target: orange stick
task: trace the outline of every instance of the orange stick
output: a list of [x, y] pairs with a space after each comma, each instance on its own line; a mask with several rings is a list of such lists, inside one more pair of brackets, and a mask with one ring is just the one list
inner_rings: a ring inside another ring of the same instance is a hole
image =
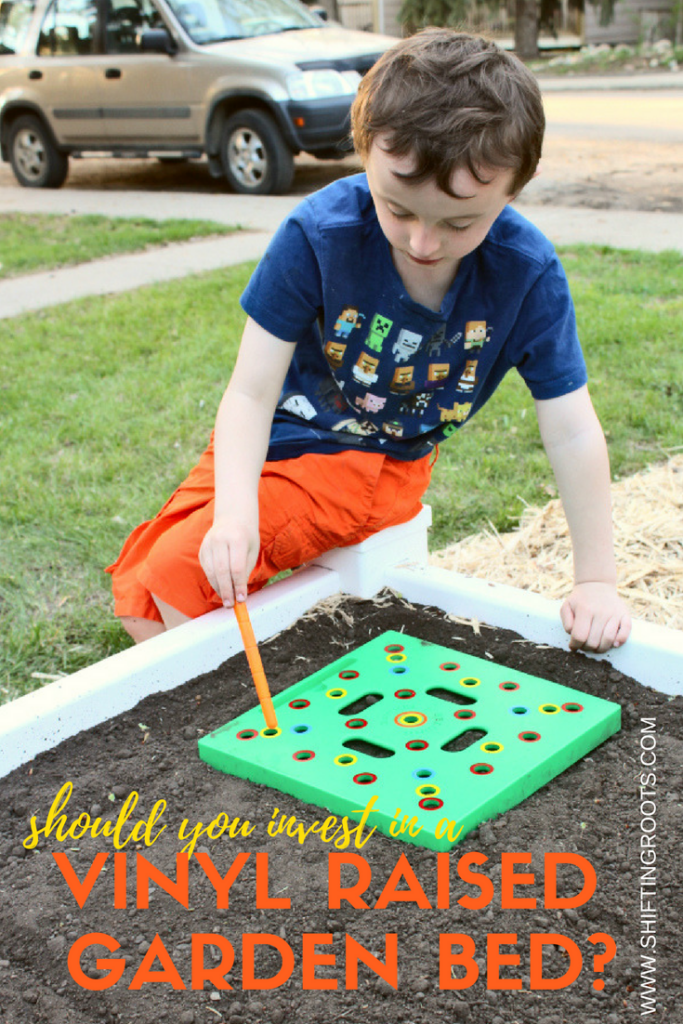
[[245, 602], [236, 602], [234, 608], [247, 658], [259, 701], [267, 727], [271, 729], [278, 729], [278, 724], [268, 685], [254, 633]]

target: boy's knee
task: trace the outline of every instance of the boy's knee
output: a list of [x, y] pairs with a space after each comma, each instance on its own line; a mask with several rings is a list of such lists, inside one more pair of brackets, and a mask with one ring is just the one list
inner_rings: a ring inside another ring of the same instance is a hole
[[137, 644], [145, 641], [166, 631], [166, 627], [163, 623], [156, 621], [133, 616], [122, 616], [118, 619], [124, 629]]

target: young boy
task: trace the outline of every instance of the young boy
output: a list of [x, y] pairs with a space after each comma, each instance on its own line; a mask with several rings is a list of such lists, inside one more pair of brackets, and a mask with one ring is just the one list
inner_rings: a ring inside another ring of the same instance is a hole
[[213, 440], [197, 466], [155, 519], [133, 531], [112, 571], [117, 615], [138, 642], [223, 604], [229, 606], [281, 570], [296, 566], [331, 548], [356, 543], [380, 529], [412, 519], [428, 485], [437, 445], [457, 431], [489, 398], [509, 368], [516, 366], [533, 394], [542, 438], [558, 482], [573, 541], [576, 583], [560, 614], [572, 647], [602, 652], [625, 641], [630, 630], [629, 612], [618, 597], [612, 548], [608, 458], [603, 435], [591, 404], [566, 280], [549, 241], [507, 205], [536, 172], [544, 130], [542, 103], [535, 79], [518, 60], [484, 39], [434, 28], [392, 46], [363, 80], [352, 113], [353, 138], [366, 173], [341, 180], [306, 199], [281, 226], [240, 301], [248, 316], [235, 369], [219, 408]]

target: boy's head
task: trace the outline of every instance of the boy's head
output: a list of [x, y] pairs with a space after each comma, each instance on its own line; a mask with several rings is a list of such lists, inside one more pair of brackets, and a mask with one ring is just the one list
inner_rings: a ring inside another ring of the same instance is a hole
[[541, 152], [545, 122], [540, 91], [535, 78], [516, 57], [498, 48], [492, 41], [446, 29], [428, 29], [396, 44], [384, 54], [362, 80], [351, 113], [354, 146], [364, 163], [379, 135], [384, 149], [394, 156], [412, 156], [414, 167], [408, 178], [418, 184], [433, 178], [442, 191], [451, 194], [451, 181], [454, 170], [466, 167], [478, 180], [487, 167], [512, 169], [511, 194], [517, 194], [535, 173]]

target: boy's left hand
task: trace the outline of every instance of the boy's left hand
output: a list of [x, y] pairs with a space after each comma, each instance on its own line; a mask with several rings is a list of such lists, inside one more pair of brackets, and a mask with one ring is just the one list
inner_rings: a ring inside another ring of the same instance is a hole
[[570, 634], [569, 646], [570, 650], [584, 650], [599, 653], [603, 653], [614, 647], [620, 647], [627, 639], [631, 629], [631, 618], [627, 607], [618, 595], [614, 585], [601, 582], [589, 582], [577, 584], [560, 609], [560, 616], [566, 632]]

